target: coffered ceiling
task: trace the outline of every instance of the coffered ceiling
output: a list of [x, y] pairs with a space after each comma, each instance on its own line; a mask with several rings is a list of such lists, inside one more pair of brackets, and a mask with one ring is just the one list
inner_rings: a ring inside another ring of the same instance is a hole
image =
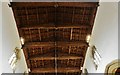
[[81, 67], [83, 66], [86, 53], [88, 47], [88, 43], [86, 41], [86, 36], [91, 34], [95, 18], [98, 5], [98, 2], [12, 2], [11, 4], [16, 22], [19, 34], [20, 37], [24, 38], [25, 42], [24, 41], [23, 49], [27, 64], [28, 68], [30, 68], [30, 73], [39, 73], [39, 75], [56, 75], [54, 74], [63, 75], [79, 75], [81, 72]]

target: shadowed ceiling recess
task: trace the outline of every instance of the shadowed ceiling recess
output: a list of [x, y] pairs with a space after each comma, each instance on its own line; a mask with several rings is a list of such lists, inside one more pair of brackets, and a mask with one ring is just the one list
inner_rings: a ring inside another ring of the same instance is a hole
[[23, 49], [27, 64], [28, 68], [30, 68], [31, 72], [29, 73], [39, 73], [39, 75], [49, 74], [50, 75], [56, 75], [54, 74], [61, 75], [77, 75], [81, 73], [81, 68], [83, 65], [85, 57], [86, 52], [88, 45], [86, 41], [86, 36], [91, 33], [93, 26], [96, 13], [98, 5], [98, 2], [12, 2], [11, 4], [14, 14], [15, 19], [17, 24], [18, 31], [20, 36], [21, 37], [25, 39], [25, 43], [24, 44]]

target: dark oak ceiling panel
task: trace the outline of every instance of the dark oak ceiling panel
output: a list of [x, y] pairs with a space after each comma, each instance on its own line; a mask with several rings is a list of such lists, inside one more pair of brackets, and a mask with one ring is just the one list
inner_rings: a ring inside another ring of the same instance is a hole
[[82, 68], [84, 63], [86, 52], [88, 47], [88, 43], [86, 41], [86, 35], [91, 34], [94, 22], [97, 9], [98, 5], [98, 2], [12, 2], [11, 4], [16, 22], [18, 30], [20, 37], [24, 37], [25, 42], [22, 48], [23, 48], [24, 53], [26, 60], [28, 68], [30, 68], [30, 74], [34, 75], [79, 75], [81, 72], [81, 66]]
[[[76, 28], [60, 28], [58, 27], [57, 29], [53, 27], [54, 28], [46, 28], [48, 27], [44, 28], [36, 27], [31, 28], [33, 27], [24, 28], [20, 28], [20, 34], [22, 35], [19, 35], [26, 39], [25, 42], [36, 42], [40, 41], [38, 42], [43, 41], [85, 41], [86, 35], [90, 34], [91, 28], [88, 26], [84, 26], [86, 27]], [[56, 39], [51, 39], [54, 38]]]

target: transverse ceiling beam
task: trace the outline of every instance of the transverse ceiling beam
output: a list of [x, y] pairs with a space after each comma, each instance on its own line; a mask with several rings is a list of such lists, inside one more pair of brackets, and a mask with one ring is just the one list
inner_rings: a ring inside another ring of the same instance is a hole
[[[30, 6], [34, 7], [35, 5], [35, 7], [40, 6], [45, 7], [52, 6], [56, 7], [54, 6], [59, 6], [72, 7], [97, 7], [98, 6], [98, 2], [11, 2], [12, 7], [32, 7]], [[96, 6], [96, 4], [97, 4], [97, 5]]]
[[91, 28], [91, 26], [89, 25], [66, 25], [62, 24], [64, 25], [59, 25], [55, 26], [54, 24], [44, 24], [42, 25], [32, 26], [26, 27], [28, 26], [19, 28], [22, 29], [39, 29], [37, 28], [42, 29], [42, 28], [46, 29], [46, 27], [49, 29], [57, 29], [70, 28]]
[[[32, 68], [31, 74], [32, 73], [55, 73], [56, 72], [55, 68]], [[57, 72], [60, 73], [73, 72], [78, 72], [82, 71], [78, 68], [57, 68]]]
[[[70, 42], [72, 41], [67, 42], [63, 41], [59, 41], [57, 42], [56, 40], [56, 45], [57, 47], [61, 46], [59, 47], [64, 46], [88, 46], [88, 44], [86, 42], [82, 41], [74, 41]], [[23, 46], [25, 47], [36, 46], [55, 46], [55, 42], [29, 42], [31, 43], [27, 43]]]
[[56, 60], [54, 59], [58, 60], [59, 58], [59, 60], [72, 59], [83, 59], [83, 57], [76, 56], [72, 56], [68, 55], [70, 56], [66, 56], [56, 57], [32, 57], [28, 59], [31, 60]]

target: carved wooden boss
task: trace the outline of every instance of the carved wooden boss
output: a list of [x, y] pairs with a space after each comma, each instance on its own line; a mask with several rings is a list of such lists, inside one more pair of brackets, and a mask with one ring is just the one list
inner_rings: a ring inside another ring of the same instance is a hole
[[83, 65], [85, 57], [86, 52], [88, 45], [86, 41], [86, 36], [91, 33], [94, 22], [95, 17], [98, 5], [98, 2], [35, 2], [12, 2], [11, 4], [14, 14], [19, 34], [20, 37], [24, 38], [25, 42], [23, 49], [27, 64], [28, 68], [30, 68], [31, 72], [29, 73], [39, 73], [39, 75], [56, 75], [54, 74], [63, 75], [77, 75], [81, 73], [81, 68]]

